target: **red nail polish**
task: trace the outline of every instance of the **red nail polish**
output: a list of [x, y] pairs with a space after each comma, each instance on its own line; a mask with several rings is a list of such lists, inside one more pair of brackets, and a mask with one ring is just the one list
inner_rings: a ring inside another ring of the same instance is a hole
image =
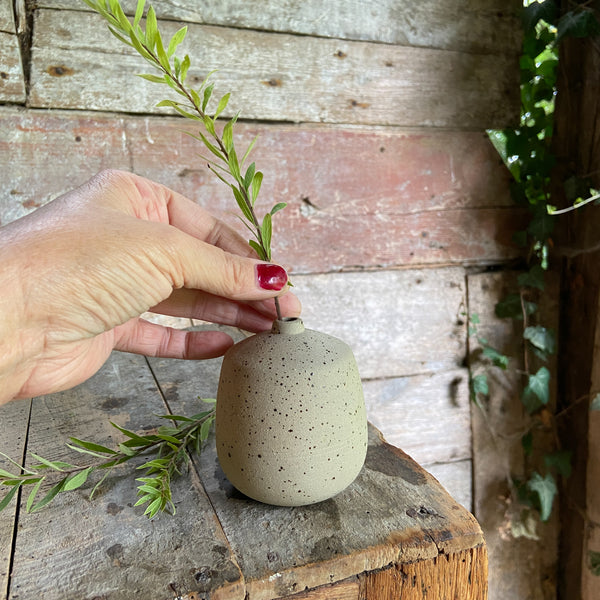
[[282, 289], [286, 284], [288, 280], [287, 273], [282, 267], [272, 264], [266, 264], [258, 264], [256, 268], [258, 284], [262, 289], [278, 291]]

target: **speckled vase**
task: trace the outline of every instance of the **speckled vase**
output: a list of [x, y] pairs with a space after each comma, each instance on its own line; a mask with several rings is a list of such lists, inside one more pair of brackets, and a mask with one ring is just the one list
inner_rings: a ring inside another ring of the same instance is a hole
[[217, 396], [216, 421], [216, 444], [219, 461], [226, 476], [239, 491], [256, 500], [269, 504], [285, 506], [299, 506], [323, 501], [341, 492], [356, 478], [364, 463], [367, 447], [367, 421], [361, 382], [355, 359], [349, 346], [337, 338], [305, 328], [300, 318], [276, 320], [270, 332], [259, 333], [236, 344], [224, 355]]

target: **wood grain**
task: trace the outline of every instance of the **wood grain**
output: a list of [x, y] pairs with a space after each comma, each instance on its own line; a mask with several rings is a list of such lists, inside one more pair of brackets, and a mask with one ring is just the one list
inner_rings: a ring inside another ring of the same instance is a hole
[[[518, 53], [520, 49], [520, 37], [518, 16], [519, 2], [514, 0], [503, 3], [500, 11], [493, 0], [462, 1], [450, 0], [415, 0], [398, 3], [391, 0], [377, 0], [367, 3], [360, 0], [334, 0], [324, 3], [319, 0], [306, 0], [300, 3], [292, 3], [281, 0], [258, 1], [250, 0], [240, 3], [233, 0], [223, 0], [217, 3], [205, 1], [185, 0], [176, 2], [157, 2], [155, 7], [159, 18], [240, 28], [293, 33], [323, 37], [363, 40], [405, 45], [440, 48], [470, 52]], [[77, 0], [41, 0], [36, 4], [41, 8], [64, 8], [72, 10], [87, 10], [86, 6]], [[136, 6], [134, 0], [126, 0], [122, 3], [128, 14], [133, 14]]]
[[[472, 54], [423, 48], [279, 34], [191, 24], [181, 52], [190, 51], [196, 61], [188, 76], [189, 84], [200, 83], [208, 71], [219, 68], [215, 91], [217, 98], [234, 89], [235, 96], [223, 116], [232, 116], [241, 107], [244, 119], [302, 122], [315, 122], [444, 127], [476, 129], [500, 128], [514, 121], [518, 115], [518, 64], [515, 56]], [[69, 11], [67, 24], [61, 11], [41, 10], [36, 13], [31, 64], [30, 106], [141, 113], [156, 112], [154, 106], [166, 92], [161, 86], [135, 78], [135, 74], [148, 71], [143, 61], [107, 32], [98, 15]], [[166, 37], [175, 32], [178, 23], [163, 21]]]
[[485, 546], [481, 546], [458, 553], [442, 555], [428, 561], [421, 561], [406, 565], [397, 565], [366, 576], [364, 586], [365, 591], [364, 600], [417, 600], [454, 598], [464, 600], [487, 600], [487, 558]]
[[[154, 600], [174, 597], [178, 588], [201, 593], [207, 584], [212, 589], [220, 589], [233, 599], [244, 600], [239, 570], [207, 499], [193, 470], [173, 483], [173, 493], [178, 513], [176, 518], [164, 514], [150, 521], [142, 515], [142, 510], [133, 507], [136, 496], [135, 474], [127, 464], [115, 472], [92, 502], [88, 498], [90, 487], [59, 496], [41, 512], [27, 515], [21, 510], [10, 597], [73, 600], [88, 598], [128, 599], [134, 596]], [[109, 420], [137, 431], [142, 431], [159, 423], [156, 414], [164, 414], [166, 409], [144, 358], [132, 355], [114, 353], [99, 373], [86, 383], [70, 391], [36, 399], [33, 404], [28, 449], [52, 460], [78, 461], [82, 457], [65, 448], [63, 442], [71, 435], [110, 445], [122, 438], [109, 424]]]
[[0, 31], [0, 102], [19, 103], [21, 104], [25, 102], [25, 84], [19, 44], [16, 34]]
[[16, 34], [16, 29], [15, 25], [12, 1], [10, 0], [0, 0], [0, 32], [5, 32], [7, 33]]
[[[0, 451], [14, 460], [21, 461], [23, 456], [27, 437], [28, 423], [31, 400], [19, 400], [0, 406]], [[12, 564], [12, 554], [14, 537], [16, 534], [18, 503], [16, 497], [7, 508], [0, 512], [0, 598], [5, 599], [7, 595], [10, 578], [10, 571]], [[0, 457], [0, 468], [4, 468], [15, 474], [15, 466], [7, 461], [4, 457]], [[3, 498], [8, 489], [3, 487], [1, 495]]]

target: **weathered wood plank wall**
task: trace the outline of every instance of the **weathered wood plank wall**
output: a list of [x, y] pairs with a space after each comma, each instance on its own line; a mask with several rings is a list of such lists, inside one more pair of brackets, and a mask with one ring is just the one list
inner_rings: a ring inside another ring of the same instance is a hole
[[[156, 1], [161, 26], [173, 32], [184, 22], [189, 24], [187, 47], [195, 63], [190, 76], [198, 81], [216, 67], [217, 91], [233, 91], [231, 109], [242, 108], [238, 137], [248, 141], [260, 134], [253, 158], [265, 173], [262, 196], [269, 201], [288, 201], [288, 209], [276, 217], [274, 256], [291, 268], [307, 326], [341, 336], [355, 349], [364, 383], [369, 416], [391, 442], [404, 449], [441, 480], [460, 503], [473, 508], [471, 421], [466, 369], [468, 292], [467, 276], [471, 271], [506, 264], [520, 253], [510, 242], [524, 215], [510, 201], [507, 175], [483, 130], [513, 123], [518, 117], [519, 0], [499, 4], [493, 0], [413, 0], [266, 2]], [[4, 184], [0, 190], [0, 224], [16, 219], [108, 167], [127, 169], [169, 185], [235, 224], [226, 190], [210, 176], [196, 156], [195, 142], [178, 130], [184, 122], [153, 106], [164, 92], [133, 76], [147, 70], [145, 63], [115, 41], [97, 17], [79, 0], [38, 0], [32, 18], [31, 53], [21, 72], [19, 94], [0, 86], [0, 159]], [[0, 32], [17, 40], [16, 32], [2, 26], [2, 14], [13, 15], [10, 0], [0, 0]], [[0, 43], [0, 71], [7, 72], [10, 56]]]

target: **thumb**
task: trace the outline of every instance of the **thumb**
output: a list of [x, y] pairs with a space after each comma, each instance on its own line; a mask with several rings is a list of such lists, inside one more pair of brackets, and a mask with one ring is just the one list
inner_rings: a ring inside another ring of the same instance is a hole
[[184, 252], [178, 253], [181, 278], [179, 287], [203, 290], [215, 295], [234, 300], [252, 301], [274, 297], [284, 293], [288, 279], [287, 271], [279, 265], [230, 253], [189, 236], [185, 236]]

